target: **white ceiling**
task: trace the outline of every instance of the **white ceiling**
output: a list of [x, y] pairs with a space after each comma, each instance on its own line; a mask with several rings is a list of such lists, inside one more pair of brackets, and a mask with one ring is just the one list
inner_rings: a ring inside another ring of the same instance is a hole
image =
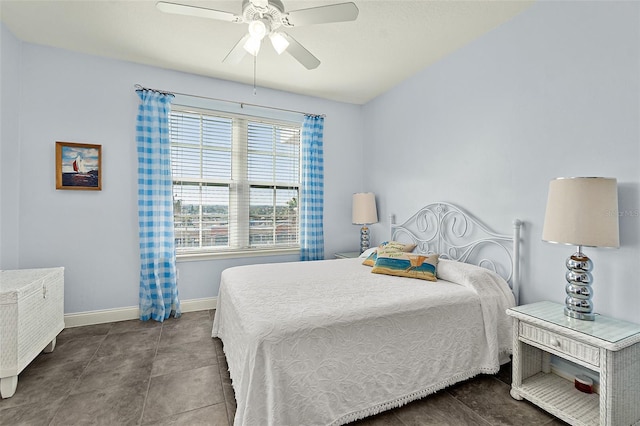
[[[530, 6], [533, 1], [524, 0], [496, 1], [478, 0], [464, 1], [354, 0], [360, 11], [356, 21], [294, 28], [286, 30], [322, 62], [316, 70], [307, 70], [286, 53], [279, 57], [270, 46], [264, 46], [257, 58], [257, 85], [307, 95], [357, 104], [363, 104], [391, 88], [403, 80], [506, 21]], [[247, 55], [238, 66], [222, 63], [223, 58], [247, 30], [246, 24], [238, 24], [160, 12], [155, 6], [156, 0], [119, 1], [111, 0], [0, 0], [0, 19], [16, 37], [26, 42], [39, 44], [249, 84], [253, 84], [253, 56]], [[241, 0], [165, 0], [241, 14]], [[285, 11], [301, 9], [346, 1], [283, 0]]]

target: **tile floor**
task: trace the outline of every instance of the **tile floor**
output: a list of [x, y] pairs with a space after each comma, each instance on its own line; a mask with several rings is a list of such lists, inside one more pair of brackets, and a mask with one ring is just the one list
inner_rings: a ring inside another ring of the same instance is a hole
[[[153, 321], [141, 322], [136, 320], [66, 329], [59, 336], [54, 353], [39, 355], [20, 375], [15, 396], [0, 401], [0, 425], [232, 425], [235, 411], [235, 402], [221, 341], [210, 337], [214, 311], [184, 313], [180, 319], [170, 319], [161, 324]], [[353, 423], [358, 426], [409, 425], [560, 425], [565, 424], [525, 401], [517, 402], [509, 396], [510, 369], [506, 368], [495, 376], [480, 376], [399, 408]]]

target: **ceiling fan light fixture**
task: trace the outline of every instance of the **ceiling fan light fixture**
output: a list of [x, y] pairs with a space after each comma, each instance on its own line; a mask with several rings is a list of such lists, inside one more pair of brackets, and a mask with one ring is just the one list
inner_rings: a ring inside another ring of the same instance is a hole
[[248, 38], [243, 46], [246, 51], [250, 54], [254, 56], [257, 56], [261, 46], [261, 39], [252, 36]]
[[254, 20], [249, 24], [248, 29], [249, 33], [252, 38], [257, 38], [258, 40], [262, 40], [268, 32], [268, 28], [266, 23], [262, 20]]
[[283, 53], [289, 46], [289, 42], [282, 33], [278, 32], [272, 32], [269, 37], [273, 46], [275, 50], [279, 55]]

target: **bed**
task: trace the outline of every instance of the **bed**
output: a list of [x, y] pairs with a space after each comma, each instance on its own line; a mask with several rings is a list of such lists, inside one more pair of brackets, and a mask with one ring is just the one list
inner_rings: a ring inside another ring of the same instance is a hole
[[440, 255], [435, 282], [372, 273], [372, 268], [362, 265], [362, 258], [242, 266], [226, 269], [222, 274], [212, 335], [222, 340], [237, 403], [234, 425], [340, 425], [400, 406], [482, 373], [495, 374], [511, 350], [511, 323], [504, 311], [516, 303], [518, 280], [520, 221], [514, 221], [514, 235], [495, 234], [473, 217], [452, 204], [437, 203], [426, 206], [399, 226], [391, 216], [391, 240], [416, 244], [415, 252]]

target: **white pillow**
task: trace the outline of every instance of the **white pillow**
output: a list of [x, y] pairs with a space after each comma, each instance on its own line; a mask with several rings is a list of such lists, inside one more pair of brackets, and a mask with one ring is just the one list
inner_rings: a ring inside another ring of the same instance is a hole
[[373, 247], [364, 251], [359, 257], [360, 258], [366, 258], [370, 256], [373, 253], [377, 251], [378, 247]]

